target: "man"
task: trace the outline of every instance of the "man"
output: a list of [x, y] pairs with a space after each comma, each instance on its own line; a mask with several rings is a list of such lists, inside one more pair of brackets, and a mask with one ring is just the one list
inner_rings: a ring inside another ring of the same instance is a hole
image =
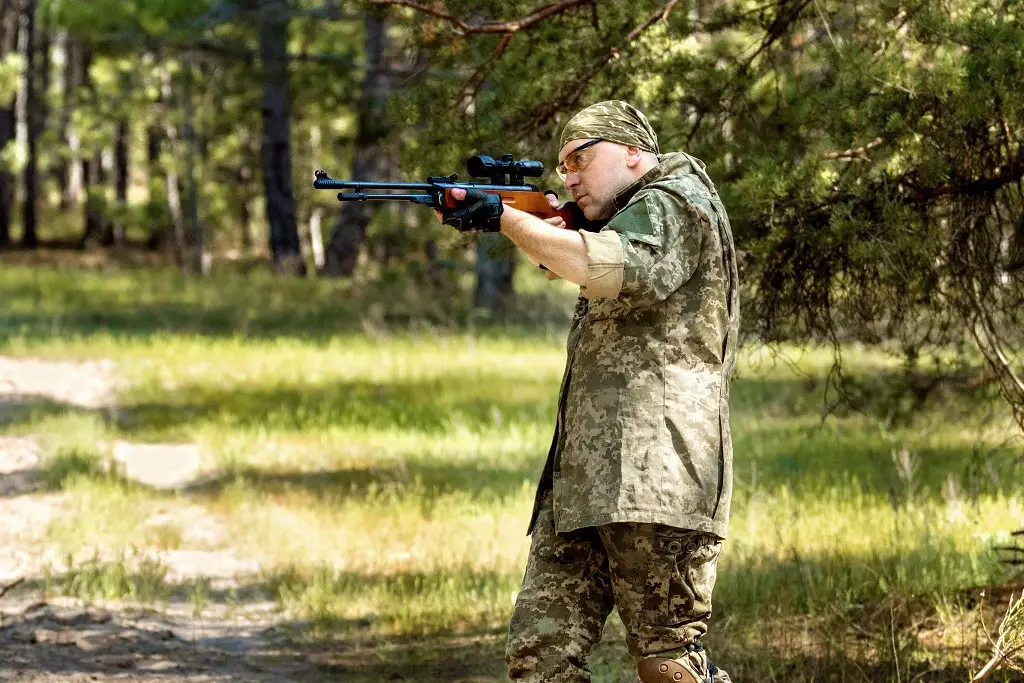
[[614, 605], [627, 631], [627, 643], [641, 683], [699, 683], [731, 680], [709, 661], [699, 638], [706, 633], [719, 552], [726, 534], [731, 494], [732, 456], [728, 401], [738, 330], [737, 270], [730, 224], [720, 199], [700, 160], [682, 153], [660, 155], [656, 135], [643, 114], [623, 101], [608, 101], [589, 106], [569, 120], [560, 137], [559, 174], [588, 219], [607, 222], [600, 232], [568, 231], [558, 218], [546, 222], [500, 203], [498, 197], [473, 190], [445, 219], [471, 227], [498, 227], [536, 263], [582, 287], [570, 330], [556, 426], [529, 527], [532, 543], [525, 576], [512, 616], [506, 655], [510, 679], [538, 683], [565, 683], [591, 680], [585, 663]]

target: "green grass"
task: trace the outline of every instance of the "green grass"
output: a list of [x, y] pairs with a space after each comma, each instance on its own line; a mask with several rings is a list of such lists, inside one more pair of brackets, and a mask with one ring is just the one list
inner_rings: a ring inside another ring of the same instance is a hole
[[[224, 543], [261, 564], [259, 575], [239, 577], [240, 593], [267, 591], [307, 638], [337, 640], [349, 654], [373, 644], [381, 659], [425, 667], [423, 680], [501, 680], [500, 641], [522, 576], [528, 545], [525, 528], [552, 427], [564, 356], [565, 288], [548, 295], [524, 272], [525, 308], [545, 306], [510, 326], [476, 325], [458, 301], [442, 309], [391, 284], [380, 292], [360, 283], [278, 279], [259, 274], [221, 273], [205, 282], [183, 281], [174, 272], [119, 270], [105, 273], [13, 267], [0, 271], [0, 292], [9, 314], [0, 324], [0, 354], [118, 360], [121, 409], [114, 418], [62, 406], [31, 412], [2, 427], [8, 433], [47, 434], [46, 483], [70, 495], [69, 511], [50, 524], [50, 540], [65, 553], [97, 559], [70, 565], [54, 588], [80, 597], [122, 595], [135, 599], [160, 594], [117, 554], [131, 548], [158, 563], [162, 551], [190, 547], [187, 535], [173, 524], [146, 525], [153, 516], [184, 504], [200, 506], [226, 529]], [[710, 643], [737, 680], [865, 680], [896, 680], [894, 673], [941, 668], [952, 681], [985, 654], [975, 615], [974, 589], [1009, 579], [993, 548], [1024, 524], [1019, 445], [1007, 441], [1014, 427], [993, 396], [947, 396], [896, 422], [881, 403], [822, 416], [831, 354], [826, 350], [745, 348], [732, 399], [736, 484], [729, 538], [722, 556]], [[115, 439], [198, 443], [214, 475], [180, 492], [157, 492], [124, 480], [106, 465], [104, 446]], [[844, 348], [845, 373], [869, 382], [896, 368], [897, 361], [874, 349]], [[620, 629], [611, 624], [607, 643], [595, 654], [595, 681], [621, 681], [627, 666]], [[354, 664], [345, 680], [378, 680]], [[193, 590], [193, 600], [217, 602], [219, 593]], [[465, 664], [443, 668], [449, 654]]]
[[119, 551], [113, 559], [105, 560], [96, 553], [84, 559], [79, 559], [70, 553], [66, 556], [62, 574], [49, 567], [44, 575], [44, 585], [47, 591], [74, 597], [87, 601], [122, 599], [150, 604], [166, 601], [170, 595], [166, 577], [168, 569], [162, 562], [132, 549]]

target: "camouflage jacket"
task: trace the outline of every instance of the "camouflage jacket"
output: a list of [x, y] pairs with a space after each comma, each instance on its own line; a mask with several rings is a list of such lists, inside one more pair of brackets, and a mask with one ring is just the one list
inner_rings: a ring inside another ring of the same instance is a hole
[[727, 214], [700, 161], [681, 152], [659, 156], [660, 164], [615, 197], [616, 213], [600, 233], [581, 232], [586, 243], [589, 279], [578, 300], [567, 341], [567, 362], [561, 386], [556, 428], [538, 491], [530, 531], [545, 493], [552, 492], [556, 529], [560, 532], [617, 522], [657, 523], [726, 536], [731, 496], [732, 450], [729, 422], [729, 384], [734, 368], [739, 319], [738, 275], [732, 234]]

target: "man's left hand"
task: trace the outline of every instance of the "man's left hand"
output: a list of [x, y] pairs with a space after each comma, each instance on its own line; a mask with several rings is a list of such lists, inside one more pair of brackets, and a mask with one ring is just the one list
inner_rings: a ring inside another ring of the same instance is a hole
[[453, 226], [461, 232], [498, 232], [500, 228], [500, 217], [503, 211], [503, 206], [500, 196], [475, 189], [454, 188], [451, 192], [451, 197], [456, 200], [456, 209], [442, 209], [441, 214], [442, 222], [447, 225]]

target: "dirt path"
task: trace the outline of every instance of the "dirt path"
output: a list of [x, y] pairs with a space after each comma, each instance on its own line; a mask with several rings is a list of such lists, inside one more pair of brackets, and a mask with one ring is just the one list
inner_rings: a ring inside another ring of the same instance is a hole
[[301, 653], [289, 650], [287, 644], [275, 644], [262, 623], [244, 624], [191, 619], [166, 613], [155, 615], [116, 606], [84, 609], [69, 603], [56, 604], [36, 603], [13, 613], [5, 610], [0, 628], [0, 681], [9, 680], [55, 683], [126, 680], [160, 683], [175, 681], [303, 681], [320, 679]]
[[[197, 613], [181, 598], [154, 612], [115, 602], [85, 607], [79, 600], [44, 598], [44, 567], [60, 565], [54, 548], [48, 546], [44, 536], [49, 523], [68, 511], [68, 493], [44, 491], [39, 478], [42, 435], [0, 437], [0, 590], [18, 580], [25, 581], [0, 596], [0, 679], [52, 683], [87, 681], [291, 681], [324, 680], [325, 669], [310, 663], [310, 653], [300, 653], [288, 644], [287, 630], [270, 602], [259, 597], [228, 609], [223, 605], [206, 606]], [[115, 411], [116, 367], [107, 361], [81, 363], [0, 357], [0, 426], [39, 405], [58, 405], [72, 410]], [[181, 501], [170, 503], [145, 522], [154, 526], [173, 524], [185, 531], [179, 548], [159, 553], [168, 570], [167, 582], [181, 583], [191, 579], [208, 579], [212, 590], [231, 589], [236, 576], [258, 571], [257, 559], [236, 556], [221, 522], [200, 506]], [[120, 441], [108, 445], [125, 475], [156, 488], [184, 487], [203, 475], [203, 457], [195, 446], [172, 444], [138, 444]]]

